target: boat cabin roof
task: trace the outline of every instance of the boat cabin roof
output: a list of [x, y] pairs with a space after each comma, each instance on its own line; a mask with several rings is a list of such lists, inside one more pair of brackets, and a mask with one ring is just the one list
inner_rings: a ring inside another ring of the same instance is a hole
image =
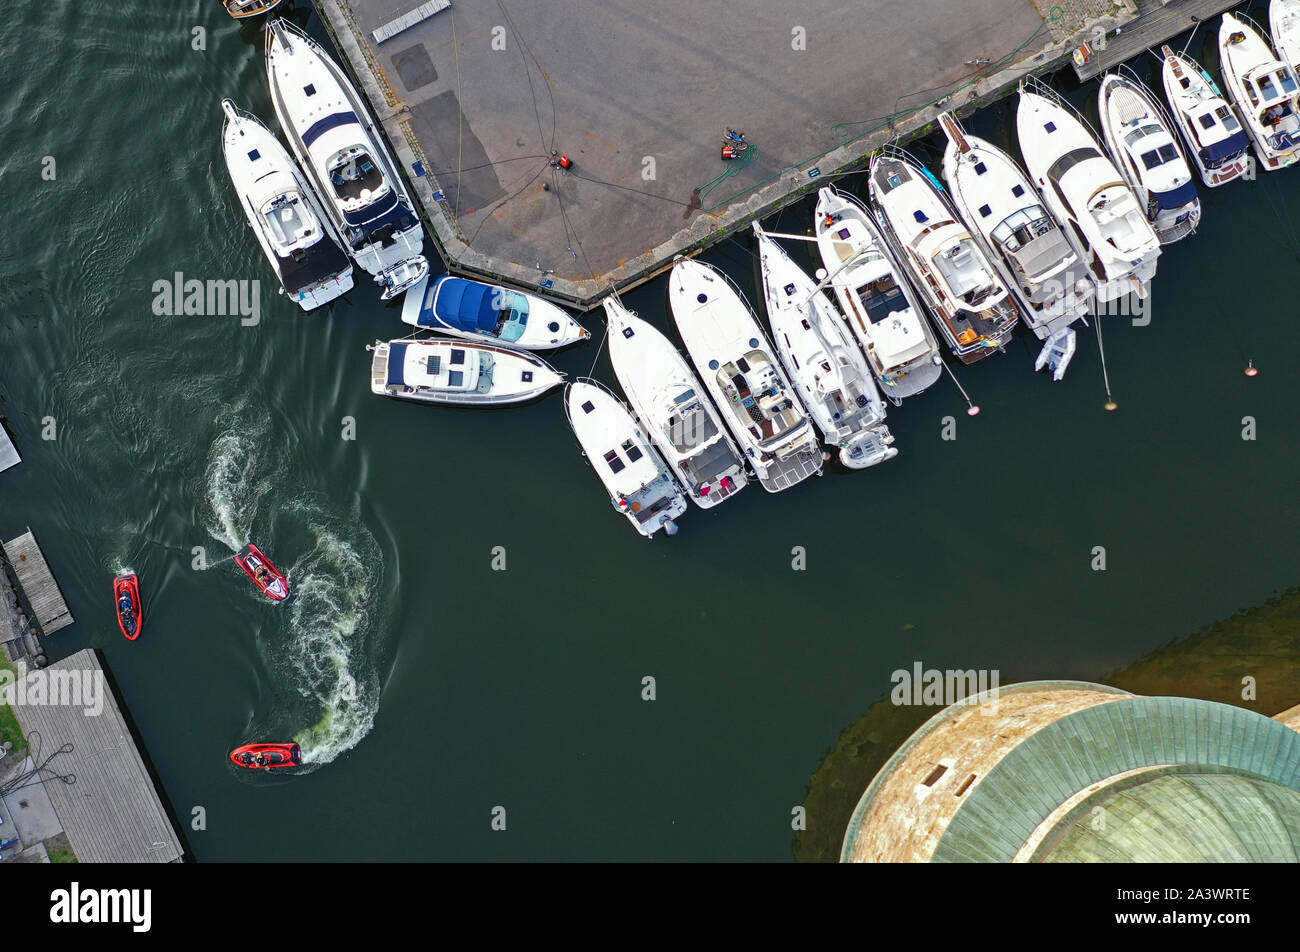
[[490, 380], [492, 361], [491, 355], [477, 349], [440, 342], [434, 345], [397, 342], [390, 345], [387, 385], [392, 386], [403, 386], [455, 393], [475, 391]]

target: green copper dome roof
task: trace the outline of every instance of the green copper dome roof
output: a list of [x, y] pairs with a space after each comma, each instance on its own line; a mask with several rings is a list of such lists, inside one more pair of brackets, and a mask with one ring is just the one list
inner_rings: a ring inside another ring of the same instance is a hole
[[[1158, 786], [1148, 773], [1135, 779], [1152, 781], [1146, 791], [1126, 782], [1098, 793], [1106, 800], [1108, 828], [1124, 835], [1111, 846], [1130, 855], [1160, 847], [1141, 840], [1173, 837], [1173, 828], [1155, 821], [1176, 814], [1195, 819], [1195, 829], [1183, 832], [1182, 849], [1205, 855], [1219, 855], [1241, 849], [1254, 856], [1264, 835], [1287, 834], [1275, 850], [1286, 853], [1300, 818], [1300, 735], [1263, 715], [1215, 702], [1172, 697], [1127, 697], [1068, 715], [1032, 735], [1004, 758], [970, 793], [939, 841], [932, 860], [942, 862], [1011, 861], [1043, 821], [1061, 805], [1093, 785], [1129, 771], [1170, 766], [1194, 768], [1174, 777], [1163, 771]], [[1111, 838], [1088, 836], [1087, 830], [1067, 829], [1067, 816], [1039, 849], [1047, 859], [1089, 859]], [[1237, 813], [1221, 811], [1222, 823], [1208, 820], [1215, 804], [1248, 792]], [[1085, 807], [1097, 806], [1097, 794]], [[1238, 783], [1224, 775], [1238, 775]]]
[[1297, 862], [1300, 856], [1300, 792], [1270, 781], [1234, 773], [1195, 773], [1193, 768], [1174, 769], [1141, 775], [1098, 792], [1055, 829], [1033, 858], [1039, 862]]

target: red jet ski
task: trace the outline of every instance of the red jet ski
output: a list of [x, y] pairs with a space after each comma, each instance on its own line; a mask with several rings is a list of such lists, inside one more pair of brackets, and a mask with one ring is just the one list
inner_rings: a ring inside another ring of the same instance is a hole
[[298, 766], [302, 764], [301, 749], [295, 741], [287, 744], [273, 743], [251, 744], [236, 748], [230, 755], [230, 759], [236, 766], [252, 769], [269, 769]]
[[135, 574], [126, 574], [115, 577], [113, 584], [116, 609], [120, 628], [125, 638], [132, 641], [136, 640], [141, 632], [143, 620], [142, 607], [138, 578]]
[[284, 600], [289, 595], [289, 585], [287, 579], [265, 556], [254, 544], [250, 543], [242, 548], [235, 558], [236, 561], [265, 594], [274, 601]]

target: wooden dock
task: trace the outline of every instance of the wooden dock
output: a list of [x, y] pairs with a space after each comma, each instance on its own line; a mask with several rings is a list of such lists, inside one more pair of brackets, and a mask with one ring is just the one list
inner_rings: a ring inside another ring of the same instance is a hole
[[20, 463], [21, 458], [6, 430], [4, 424], [0, 421], [0, 473]]
[[[75, 784], [47, 778], [44, 787], [79, 862], [130, 863], [163, 863], [179, 860], [185, 852], [128, 728], [94, 649], [85, 649], [28, 677], [57, 675], [65, 684], [76, 677], [83, 686], [77, 703], [67, 703], [72, 692], [66, 688], [57, 700], [64, 703], [15, 704], [13, 709], [28, 740], [38, 733], [44, 757], [70, 742], [74, 749], [51, 760], [49, 771], [59, 775], [75, 774]], [[86, 704], [85, 678], [98, 683], [96, 697], [102, 698], [102, 709], [96, 716]]]
[[1166, 42], [1173, 37], [1200, 24], [1202, 28], [1217, 31], [1218, 23], [1212, 21], [1227, 10], [1240, 4], [1240, 0], [1137, 0], [1138, 17], [1125, 25], [1117, 36], [1107, 38], [1104, 49], [1094, 49], [1093, 59], [1082, 66], [1075, 65], [1075, 71], [1081, 81], [1089, 80], [1118, 65]]
[[48, 635], [72, 624], [74, 620], [68, 608], [60, 590], [30, 529], [25, 534], [4, 544], [3, 549], [5, 557], [11, 565], [23, 594], [31, 608], [42, 634]]

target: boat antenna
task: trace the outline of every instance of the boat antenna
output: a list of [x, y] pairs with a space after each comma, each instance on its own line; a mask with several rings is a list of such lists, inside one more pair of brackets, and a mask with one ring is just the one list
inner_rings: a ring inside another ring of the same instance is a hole
[[968, 404], [968, 408], [967, 412], [968, 416], [977, 416], [980, 412], [980, 407], [972, 402], [970, 397], [952, 370], [947, 364], [941, 360], [940, 362], [955, 384]]
[[1096, 324], [1100, 356], [1104, 382], [1107, 394], [1107, 400], [1103, 408], [1108, 411], [1113, 411], [1117, 409], [1117, 404], [1113, 399], [1109, 382], [1108, 374], [1104, 350], [1101, 326], [1103, 322], [1102, 316], [1098, 313]]

